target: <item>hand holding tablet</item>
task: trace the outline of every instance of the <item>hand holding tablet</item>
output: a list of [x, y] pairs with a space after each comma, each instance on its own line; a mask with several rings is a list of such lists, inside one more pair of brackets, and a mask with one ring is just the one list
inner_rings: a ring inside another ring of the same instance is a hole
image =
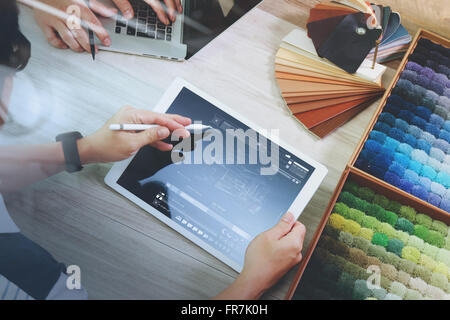
[[[183, 153], [182, 159], [175, 159], [176, 152], [166, 152], [160, 148], [143, 147], [133, 157], [115, 164], [105, 179], [106, 184], [139, 206], [236, 270], [242, 271], [245, 253], [250, 242], [260, 234], [276, 225], [287, 211], [292, 212], [296, 220], [319, 186], [327, 172], [326, 168], [282, 142], [277, 138], [183, 80], [176, 80], [166, 93], [154, 111], [177, 114], [194, 120], [195, 124], [210, 126], [207, 136], [195, 141], [195, 148], [181, 144], [174, 147]], [[109, 124], [125, 122], [117, 121]]]

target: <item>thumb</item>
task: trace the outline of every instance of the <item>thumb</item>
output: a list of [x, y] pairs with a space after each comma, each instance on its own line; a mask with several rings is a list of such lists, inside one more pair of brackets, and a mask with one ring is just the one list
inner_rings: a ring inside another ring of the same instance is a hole
[[138, 142], [140, 147], [157, 142], [166, 138], [170, 135], [170, 132], [168, 128], [164, 127], [155, 127], [157, 128], [152, 128], [141, 132], [136, 134], [136, 138]]
[[287, 212], [275, 226], [268, 231], [271, 235], [278, 239], [280, 239], [284, 236], [291, 231], [293, 224], [294, 226], [295, 220], [293, 214], [289, 212]]

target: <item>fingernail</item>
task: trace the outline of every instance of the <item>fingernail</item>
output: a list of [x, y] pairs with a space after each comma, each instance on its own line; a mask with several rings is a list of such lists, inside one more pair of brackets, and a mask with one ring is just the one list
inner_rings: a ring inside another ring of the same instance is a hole
[[124, 12], [124, 16], [126, 19], [130, 19], [132, 18], [132, 14], [130, 9], [129, 9]]
[[111, 40], [109, 37], [104, 40], [104, 45], [109, 46], [111, 45]]
[[282, 218], [283, 221], [287, 223], [291, 223], [294, 219], [294, 216], [291, 214], [293, 213], [287, 212]]
[[159, 138], [163, 138], [162, 139], [167, 137], [170, 133], [171, 132], [167, 129], [169, 128], [162, 127], [158, 129], [158, 134]]
[[187, 130], [185, 130], [184, 138], [186, 138], [190, 136], [190, 132]]

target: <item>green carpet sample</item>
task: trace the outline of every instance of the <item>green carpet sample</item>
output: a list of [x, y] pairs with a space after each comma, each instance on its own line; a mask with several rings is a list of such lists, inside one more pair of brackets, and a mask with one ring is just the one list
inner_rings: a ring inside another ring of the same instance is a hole
[[358, 192], [357, 195], [357, 196], [363, 200], [365, 200], [369, 202], [371, 202], [375, 196], [375, 192], [370, 189], [366, 187], [361, 187]]
[[373, 297], [377, 299], [378, 300], [382, 300], [386, 297], [387, 293], [387, 291], [385, 289], [381, 288], [377, 288], [372, 290]]
[[407, 285], [409, 282], [411, 277], [410, 274], [407, 273], [402, 270], [399, 270], [397, 276], [397, 281], [401, 282], [402, 284]]
[[419, 264], [422, 266], [423, 266], [430, 270], [434, 270], [436, 268], [437, 264], [435, 260], [426, 254], [422, 254], [420, 258]]
[[370, 229], [375, 229], [375, 225], [376, 227], [379, 223], [375, 217], [370, 216], [365, 216], [362, 220], [362, 222], [361, 226]]
[[367, 284], [365, 280], [356, 280], [354, 285], [353, 296], [353, 300], [364, 300], [372, 295], [372, 290], [368, 289]]
[[444, 248], [448, 250], [450, 250], [450, 236], [447, 236], [447, 238], [445, 238], [445, 243]]
[[404, 244], [408, 242], [409, 236], [410, 235], [406, 232], [399, 230], [397, 230], [396, 233], [396, 238], [397, 238], [404, 243]]
[[420, 238], [416, 236], [413, 235], [409, 237], [407, 244], [409, 246], [417, 248], [420, 251], [422, 251], [424, 247], [425, 244], [423, 240]]
[[417, 248], [409, 246], [405, 246], [402, 250], [402, 258], [405, 259], [406, 259], [416, 264], [419, 262], [421, 254], [419, 250]]
[[361, 250], [365, 253], [367, 254], [368, 249], [370, 245], [370, 241], [360, 236], [358, 236], [353, 238], [353, 246]]
[[353, 237], [350, 233], [343, 231], [341, 231], [339, 235], [338, 240], [343, 243], [350, 247], [353, 245]]
[[429, 256], [430, 258], [435, 259], [436, 256], [438, 252], [439, 248], [429, 243], [426, 243], [423, 250], [423, 253]]
[[400, 216], [410, 221], [415, 221], [416, 212], [414, 208], [407, 206], [403, 206], [399, 209], [401, 210], [398, 212]]
[[426, 240], [429, 244], [433, 245], [439, 248], [442, 248], [444, 245], [444, 238], [441, 233], [438, 232], [433, 230], [430, 230]]
[[337, 229], [342, 230], [344, 224], [346, 220], [344, 217], [336, 213], [332, 213], [329, 218], [328, 222], [329, 222], [331, 226]]
[[382, 257], [383, 262], [386, 263], [391, 264], [398, 269], [399, 269], [400, 263], [402, 258], [395, 254], [391, 252], [386, 252]]
[[353, 292], [354, 285], [355, 281], [355, 278], [348, 273], [346, 272], [342, 272], [341, 275], [338, 280], [335, 287], [335, 293], [344, 299], [351, 299]]
[[407, 290], [406, 286], [399, 282], [395, 281], [394, 280], [391, 284], [390, 290], [389, 291], [394, 294], [402, 298], [405, 296]]
[[402, 298], [401, 297], [391, 293], [389, 293], [385, 296], [385, 300], [402, 300]]
[[342, 191], [338, 198], [339, 201], [344, 203], [348, 206], [350, 207], [354, 207], [357, 199], [359, 199], [352, 194], [346, 191], [343, 192]]
[[432, 273], [430, 270], [425, 267], [420, 265], [416, 265], [413, 271], [412, 276], [418, 278], [420, 278], [425, 281], [428, 282], [430, 281]]
[[403, 242], [397, 239], [390, 239], [386, 248], [388, 251], [393, 253], [400, 257], [401, 257], [401, 253], [404, 245], [403, 246]]
[[331, 212], [336, 213], [337, 213], [346, 218], [348, 218], [348, 212], [350, 208], [344, 203], [342, 202], [337, 202], [334, 207], [333, 211]]
[[396, 201], [390, 200], [390, 202], [386, 209], [395, 213], [397, 213], [399, 212], [402, 205], [398, 202]]
[[442, 262], [448, 266], [450, 267], [450, 251], [449, 251], [445, 249], [440, 249], [437, 254], [436, 257], [436, 261], [441, 262]]
[[448, 268], [447, 265], [442, 262], [437, 262], [436, 265], [435, 269], [433, 271], [437, 273], [440, 273], [446, 276], [447, 276], [448, 272]]
[[406, 232], [409, 234], [413, 234], [414, 232], [414, 225], [408, 220], [404, 218], [399, 218], [397, 221], [396, 225], [396, 229], [398, 229]]
[[348, 219], [354, 220], [355, 221], [359, 224], [361, 224], [363, 219], [365, 216], [364, 212], [361, 211], [353, 208], [350, 208], [348, 212]]
[[341, 231], [340, 230], [333, 227], [329, 224], [326, 224], [324, 228], [324, 234], [325, 234], [333, 238], [338, 238], [340, 234]]
[[384, 221], [385, 211], [382, 207], [376, 204], [372, 204], [367, 212], [368, 215], [374, 217], [379, 221]]
[[396, 226], [395, 225], [398, 219], [398, 215], [391, 211], [386, 211], [385, 214], [385, 218], [384, 222], [386, 222], [392, 226]]
[[389, 201], [385, 196], [377, 194], [378, 195], [375, 195], [373, 199], [373, 203], [378, 205], [385, 209], [389, 206]]
[[414, 235], [422, 239], [422, 240], [426, 240], [428, 237], [429, 233], [429, 229], [425, 226], [421, 224], [416, 224], [414, 227]]
[[415, 221], [416, 223], [424, 226], [428, 228], [430, 228], [432, 224], [433, 221], [432, 218], [424, 214], [420, 214], [420, 213], [416, 215]]
[[[392, 200], [366, 187], [361, 187], [353, 181], [347, 181], [334, 207], [311, 259], [299, 285], [302, 289], [295, 293], [295, 298], [314, 299], [395, 300], [442, 299], [450, 296], [450, 231], [446, 224], [422, 213], [417, 213], [414, 208]], [[369, 290], [366, 279], [372, 274], [367, 272], [368, 266], [379, 266], [381, 273], [381, 288]]]
[[372, 240], [372, 244], [379, 245], [383, 247], [387, 247], [389, 239], [388, 239], [387, 235], [386, 235], [382, 233], [375, 233], [373, 236]]
[[403, 259], [402, 259], [399, 265], [399, 269], [402, 270], [407, 273], [410, 274], [412, 273], [416, 265], [415, 263], [409, 260]]
[[448, 285], [448, 278], [444, 275], [440, 273], [437, 273], [433, 272], [430, 280], [430, 284], [434, 286], [443, 289], [441, 290], [446, 290]]
[[346, 191], [352, 193], [353, 195], [357, 195], [358, 194], [359, 186], [355, 183], [353, 181], [349, 181], [345, 183], [343, 187], [343, 191]]
[[359, 236], [369, 241], [371, 241], [371, 240], [373, 236], [373, 231], [371, 229], [362, 227], [360, 230]]
[[384, 234], [390, 239], [396, 238], [397, 232], [397, 230], [389, 224], [385, 222], [384, 222], [377, 226], [377, 231]]
[[379, 245], [371, 244], [373, 245], [369, 246], [368, 253], [369, 256], [379, 257], [383, 255], [386, 251], [384, 247]]
[[360, 235], [359, 234], [361, 227], [358, 223], [352, 220], [346, 220], [344, 223], [343, 228], [342, 230], [351, 234], [354, 236]]
[[405, 300], [422, 300], [423, 298], [423, 297], [418, 291], [411, 289], [407, 289], [406, 293], [404, 297]]
[[434, 220], [432, 224], [431, 229], [436, 231], [442, 234], [443, 237], [446, 237], [448, 233], [448, 228], [446, 224], [440, 221], [436, 220]]

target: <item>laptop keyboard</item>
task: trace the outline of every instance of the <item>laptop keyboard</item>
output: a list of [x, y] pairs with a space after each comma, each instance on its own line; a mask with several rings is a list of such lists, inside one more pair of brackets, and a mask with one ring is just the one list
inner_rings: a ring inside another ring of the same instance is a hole
[[172, 41], [172, 21], [167, 26], [159, 20], [154, 10], [146, 3], [140, 0], [131, 0], [130, 2], [136, 15], [133, 19], [127, 20], [120, 14], [117, 16], [116, 21], [115, 33], [119, 34], [167, 41]]

